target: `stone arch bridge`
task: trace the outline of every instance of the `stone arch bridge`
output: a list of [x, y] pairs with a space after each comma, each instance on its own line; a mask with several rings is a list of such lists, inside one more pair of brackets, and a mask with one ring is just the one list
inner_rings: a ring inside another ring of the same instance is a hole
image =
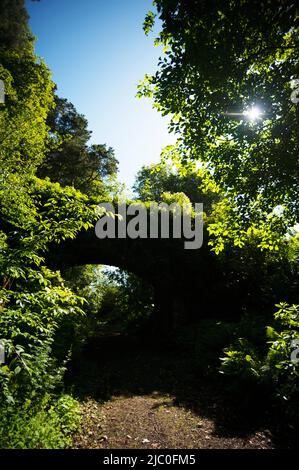
[[182, 323], [200, 317], [212, 315], [219, 306], [219, 292], [216, 287], [223, 283], [223, 268], [216, 257], [210, 250], [207, 243], [208, 235], [204, 229], [204, 241], [201, 248], [194, 250], [184, 248], [184, 239], [140, 238], [112, 238], [98, 239], [93, 228], [79, 233], [76, 238], [50, 247], [48, 264], [58, 269], [64, 269], [74, 266], [92, 264], [98, 264], [115, 266], [133, 273], [151, 285], [154, 291], [154, 298], [156, 323], [161, 331], [168, 331]]

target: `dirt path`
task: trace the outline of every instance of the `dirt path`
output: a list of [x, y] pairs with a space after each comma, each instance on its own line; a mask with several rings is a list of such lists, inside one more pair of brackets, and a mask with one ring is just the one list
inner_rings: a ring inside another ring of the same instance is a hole
[[73, 447], [78, 448], [146, 448], [150, 449], [171, 448], [268, 448], [274, 447], [267, 422], [255, 403], [255, 414], [249, 409], [246, 401], [239, 403], [227, 398], [224, 393], [218, 376], [212, 381], [206, 374], [206, 362], [201, 370], [198, 363], [194, 362], [191, 349], [173, 347], [165, 341], [162, 346], [152, 340], [138, 339], [122, 335], [107, 335], [91, 342], [73, 362], [70, 372], [69, 383], [71, 389], [81, 401], [83, 419], [82, 428], [75, 437]]
[[85, 400], [82, 405], [83, 417], [82, 429], [74, 438], [74, 448], [104, 448], [108, 449], [123, 448], [145, 448], [149, 449], [170, 448], [271, 448], [271, 440], [265, 432], [256, 431], [245, 437], [230, 437], [217, 435], [213, 420], [199, 415], [181, 406], [176, 406], [172, 396], [159, 394], [154, 392], [150, 395], [136, 396], [117, 396], [102, 404], [93, 399]]

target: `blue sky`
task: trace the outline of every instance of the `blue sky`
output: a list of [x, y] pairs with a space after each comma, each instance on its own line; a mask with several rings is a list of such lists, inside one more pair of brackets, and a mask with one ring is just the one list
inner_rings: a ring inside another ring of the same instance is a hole
[[152, 7], [152, 0], [44, 0], [33, 2], [27, 0], [26, 4], [30, 15], [30, 24], [33, 32], [37, 39], [36, 48], [37, 54], [44, 58], [53, 73], [53, 78], [58, 87], [58, 94], [70, 100], [80, 112], [86, 116], [89, 122], [89, 127], [93, 132], [92, 143], [106, 143], [114, 148], [120, 164], [120, 180], [126, 182], [129, 186], [133, 183], [135, 175], [142, 165], [158, 161], [161, 149], [174, 141], [174, 137], [168, 134], [166, 119], [161, 117], [152, 107], [150, 100], [135, 98], [137, 82], [147, 73], [154, 73], [162, 50], [153, 46], [154, 35], [146, 37], [142, 29], [142, 25], [145, 15]]

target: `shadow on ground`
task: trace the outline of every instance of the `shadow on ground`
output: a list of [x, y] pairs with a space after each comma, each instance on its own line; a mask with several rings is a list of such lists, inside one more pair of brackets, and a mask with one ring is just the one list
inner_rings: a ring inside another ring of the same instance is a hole
[[161, 344], [154, 339], [132, 337], [115, 333], [92, 339], [85, 346], [80, 355], [73, 359], [67, 378], [68, 385], [79, 399], [91, 398], [100, 402], [105, 402], [113, 397], [122, 396], [127, 397], [151, 395], [171, 396], [174, 405], [190, 409], [199, 416], [212, 419], [214, 423], [214, 434], [219, 437], [245, 437], [259, 430], [265, 431], [268, 436], [273, 437], [273, 426], [270, 426], [268, 417], [263, 411], [263, 400], [259, 402], [254, 399], [254, 412], [246, 401], [236, 403], [223, 390], [222, 376], [210, 376], [199, 369], [189, 351], [183, 348], [179, 348], [170, 342], [165, 341]]

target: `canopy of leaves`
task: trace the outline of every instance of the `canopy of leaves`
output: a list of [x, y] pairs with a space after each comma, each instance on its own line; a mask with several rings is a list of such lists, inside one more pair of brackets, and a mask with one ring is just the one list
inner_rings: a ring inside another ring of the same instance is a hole
[[[160, 59], [158, 72], [152, 77], [146, 76], [138, 94], [152, 96], [156, 107], [163, 113], [173, 116], [170, 128], [180, 136], [181, 146], [188, 153], [189, 158], [206, 162], [213, 172], [215, 179], [238, 206], [242, 222], [265, 217], [278, 205], [282, 205], [289, 224], [298, 221], [298, 160], [299, 105], [291, 99], [293, 79], [298, 77], [298, 11], [293, 0], [280, 1], [240, 0], [219, 1], [193, 0], [154, 0], [162, 25], [162, 30], [158, 40], [164, 44], [167, 53]], [[258, 120], [251, 120], [242, 113], [253, 105], [258, 106], [263, 113]], [[151, 13], [145, 23], [146, 33], [154, 21]]]
[[33, 40], [27, 24], [28, 17], [22, 0], [0, 0], [1, 21], [0, 26], [0, 77], [5, 83], [5, 104], [0, 105], [0, 292], [0, 334], [6, 346], [6, 363], [0, 366], [0, 403], [22, 403], [28, 398], [42, 396], [52, 390], [60, 380], [63, 367], [56, 363], [52, 350], [55, 332], [64, 316], [82, 315], [82, 299], [65, 286], [59, 273], [51, 271], [45, 263], [45, 254], [49, 243], [73, 237], [79, 230], [89, 228], [94, 220], [94, 207], [83, 194], [72, 188], [62, 188], [59, 184], [39, 179], [35, 176], [36, 170], [41, 164], [51, 141], [47, 119], [54, 105], [54, 86], [48, 69], [34, 53]]
[[144, 166], [137, 174], [134, 190], [138, 198], [143, 201], [152, 201], [161, 202], [163, 199], [163, 193], [184, 193], [192, 203], [203, 203], [205, 212], [210, 213], [212, 209], [212, 205], [220, 199], [219, 190], [207, 171], [200, 169], [196, 169], [194, 165], [189, 168], [177, 163], [162, 159], [161, 163]]

